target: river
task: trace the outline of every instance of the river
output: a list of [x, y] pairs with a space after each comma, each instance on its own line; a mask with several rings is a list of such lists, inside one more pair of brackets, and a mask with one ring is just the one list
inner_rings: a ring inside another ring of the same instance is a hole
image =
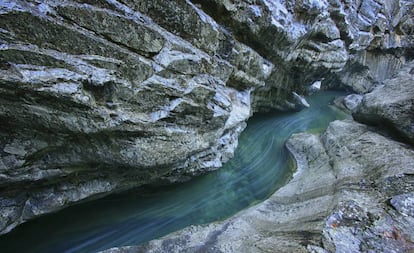
[[0, 252], [38, 253], [71, 252], [94, 252], [116, 246], [139, 244], [162, 236], [190, 225], [207, 223], [224, 219], [267, 198], [288, 181], [292, 174], [292, 161], [283, 144], [292, 133], [304, 131], [322, 132], [332, 120], [349, 117], [344, 113], [329, 104], [335, 96], [344, 94], [337, 92], [320, 92], [308, 98], [311, 107], [296, 113], [273, 113], [256, 115], [249, 120], [247, 127], [240, 137], [234, 158], [219, 170], [197, 178], [182, 184], [134, 190], [70, 207], [56, 213], [47, 215], [21, 225], [9, 234], [0, 237]]

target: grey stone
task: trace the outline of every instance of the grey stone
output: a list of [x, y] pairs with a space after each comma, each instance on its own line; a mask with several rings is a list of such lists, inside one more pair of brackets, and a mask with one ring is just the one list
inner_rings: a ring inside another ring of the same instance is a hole
[[352, 112], [354, 112], [358, 109], [357, 108], [361, 103], [363, 96], [361, 95], [356, 94], [352, 94], [347, 96], [346, 96], [343, 101], [344, 106], [349, 110]]
[[[15, 209], [0, 203], [0, 210], [5, 217], [0, 225], [0, 233], [5, 233], [24, 221], [91, 198], [162, 180], [176, 182], [217, 169], [232, 156], [237, 144], [237, 139], [251, 114], [250, 93], [255, 87], [263, 85], [274, 65], [246, 45], [238, 43], [210, 18], [188, 1], [179, 9], [189, 22], [208, 20], [199, 24], [205, 31], [198, 36], [205, 42], [189, 41], [166, 30], [147, 16], [119, 2], [96, 1], [90, 4], [79, 4], [74, 1], [42, 1], [39, 5], [17, 0], [12, 2], [2, 2], [0, 24], [2, 45], [0, 49], [0, 116], [2, 124], [0, 128], [0, 197], [11, 191], [16, 196], [25, 195], [25, 201], [17, 203]], [[238, 51], [231, 56], [220, 57], [210, 45], [224, 42]], [[208, 29], [217, 36], [209, 37]], [[238, 72], [243, 80], [235, 79]]]
[[353, 116], [359, 121], [364, 122], [369, 124], [373, 124], [385, 129], [389, 132], [396, 135], [403, 141], [413, 144], [414, 142], [414, 120], [412, 116], [413, 112], [414, 104], [413, 96], [414, 98], [414, 76], [409, 72], [414, 65], [412, 61], [400, 70], [397, 75], [388, 80], [384, 81], [384, 84], [375, 88], [372, 92], [365, 94], [360, 105]]
[[321, 90], [322, 85], [322, 81], [320, 80], [313, 82], [307, 89], [308, 94], [312, 94]]
[[299, 95], [295, 92], [292, 93], [295, 103], [296, 103], [296, 108], [301, 109], [306, 108], [310, 106], [308, 102], [307, 102], [305, 98]]
[[414, 193], [410, 192], [412, 193], [403, 194], [395, 196], [390, 200], [391, 205], [398, 210], [401, 214], [410, 216], [414, 218]]
[[[275, 192], [268, 200], [247, 209], [226, 220], [202, 226], [191, 226], [160, 239], [151, 241], [142, 245], [128, 248], [131, 252], [163, 252], [167, 241], [174, 253], [197, 247], [204, 247], [206, 252], [272, 252], [276, 249], [282, 252], [409, 252], [414, 246], [410, 239], [414, 220], [406, 215], [389, 208], [388, 199], [395, 198], [392, 202], [401, 205], [399, 210], [409, 210], [411, 203], [411, 193], [405, 193], [409, 189], [400, 181], [406, 181], [412, 185], [412, 175], [414, 166], [414, 151], [405, 145], [388, 139], [369, 130], [366, 126], [350, 120], [332, 122], [321, 137], [306, 133], [294, 134], [286, 144], [297, 163], [297, 170], [290, 182]], [[391, 181], [396, 188], [395, 192], [382, 185]], [[122, 252], [123, 248], [115, 248], [106, 252]], [[214, 233], [215, 240], [209, 240]], [[400, 182], [393, 180], [398, 177]], [[393, 197], [396, 192], [399, 197]]]
[[[0, 2], [0, 160], [0, 197], [20, 199], [12, 206], [0, 201], [0, 233], [5, 233], [26, 220], [76, 203], [133, 187], [161, 181], [179, 182], [218, 168], [231, 157], [246, 121], [254, 111], [298, 109], [292, 91], [303, 97], [307, 85], [323, 78], [325, 87], [346, 88], [362, 93], [372, 91], [376, 85], [396, 73], [407, 60], [413, 41], [413, 1], [301, 1], [253, 1], [201, 0], [103, 1], [12, 0]], [[406, 120], [396, 128], [403, 135], [411, 135], [410, 121]], [[307, 250], [295, 241], [289, 242], [277, 239], [287, 248]], [[408, 110], [404, 106], [400, 119], [386, 118], [396, 125], [406, 119]], [[257, 244], [265, 250], [270, 250], [275, 244], [268, 238]], [[312, 232], [309, 237], [312, 244], [317, 245], [317, 236]]]
[[327, 253], [330, 252], [326, 250], [321, 247], [313, 245], [308, 245], [307, 248], [308, 252], [311, 253]]

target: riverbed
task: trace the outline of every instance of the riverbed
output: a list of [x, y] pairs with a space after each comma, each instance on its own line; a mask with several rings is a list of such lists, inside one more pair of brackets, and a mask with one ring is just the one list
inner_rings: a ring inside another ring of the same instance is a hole
[[23, 224], [7, 235], [0, 237], [0, 248], [2, 252], [94, 252], [116, 246], [135, 245], [157, 238], [190, 225], [207, 223], [224, 219], [267, 198], [288, 181], [294, 171], [293, 162], [283, 144], [292, 133], [306, 131], [317, 133], [323, 131], [332, 120], [350, 117], [345, 113], [331, 105], [334, 97], [343, 94], [338, 92], [321, 92], [308, 98], [311, 107], [296, 113], [277, 113], [257, 114], [248, 121], [248, 125], [240, 137], [234, 158], [219, 170], [181, 184], [132, 190], [121, 194], [117, 194], [101, 199], [77, 205]]

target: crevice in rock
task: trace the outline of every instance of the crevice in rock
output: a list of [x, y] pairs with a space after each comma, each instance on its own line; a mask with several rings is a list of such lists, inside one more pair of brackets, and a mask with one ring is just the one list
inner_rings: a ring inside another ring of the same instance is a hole
[[[190, 0], [198, 6], [216, 21], [224, 27], [229, 29], [234, 37], [239, 41], [247, 45], [252, 48], [257, 52], [263, 57], [267, 59], [271, 59], [277, 56], [268, 48], [272, 48], [265, 44], [266, 42], [264, 38], [275, 34], [269, 29], [266, 29], [259, 32], [260, 37], [250, 31], [250, 28], [246, 24], [238, 22], [232, 19], [232, 14], [228, 11], [227, 11], [225, 6], [218, 3], [214, 0]], [[283, 42], [284, 40], [282, 35], [280, 38], [275, 37], [272, 41], [278, 45], [282, 48], [284, 43]]]
[[414, 138], [412, 138], [403, 134], [398, 128], [396, 128], [395, 124], [388, 119], [387, 118], [377, 117], [379, 116], [374, 114], [370, 115], [366, 114], [362, 115], [355, 113], [351, 116], [357, 121], [371, 126], [374, 127], [374, 131], [379, 133], [387, 137], [389, 137], [399, 142], [414, 145]]

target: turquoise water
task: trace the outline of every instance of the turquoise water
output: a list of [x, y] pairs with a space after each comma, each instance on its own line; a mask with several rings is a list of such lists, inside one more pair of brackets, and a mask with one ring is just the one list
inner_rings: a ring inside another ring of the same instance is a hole
[[332, 120], [347, 118], [346, 114], [328, 104], [335, 96], [344, 94], [336, 92], [322, 92], [307, 99], [311, 107], [300, 112], [294, 113], [257, 115], [248, 121], [248, 126], [239, 139], [239, 145], [235, 153], [235, 157], [220, 170], [194, 179], [186, 183], [153, 189], [135, 190], [71, 207], [56, 213], [45, 216], [24, 224], [5, 236], [0, 237], [0, 252], [94, 252], [116, 246], [138, 244], [167, 234], [193, 224], [201, 224], [224, 219], [247, 207], [265, 199], [286, 182], [292, 174], [292, 166], [289, 166], [289, 155], [284, 146], [285, 141], [292, 133], [304, 131], [321, 132]]

